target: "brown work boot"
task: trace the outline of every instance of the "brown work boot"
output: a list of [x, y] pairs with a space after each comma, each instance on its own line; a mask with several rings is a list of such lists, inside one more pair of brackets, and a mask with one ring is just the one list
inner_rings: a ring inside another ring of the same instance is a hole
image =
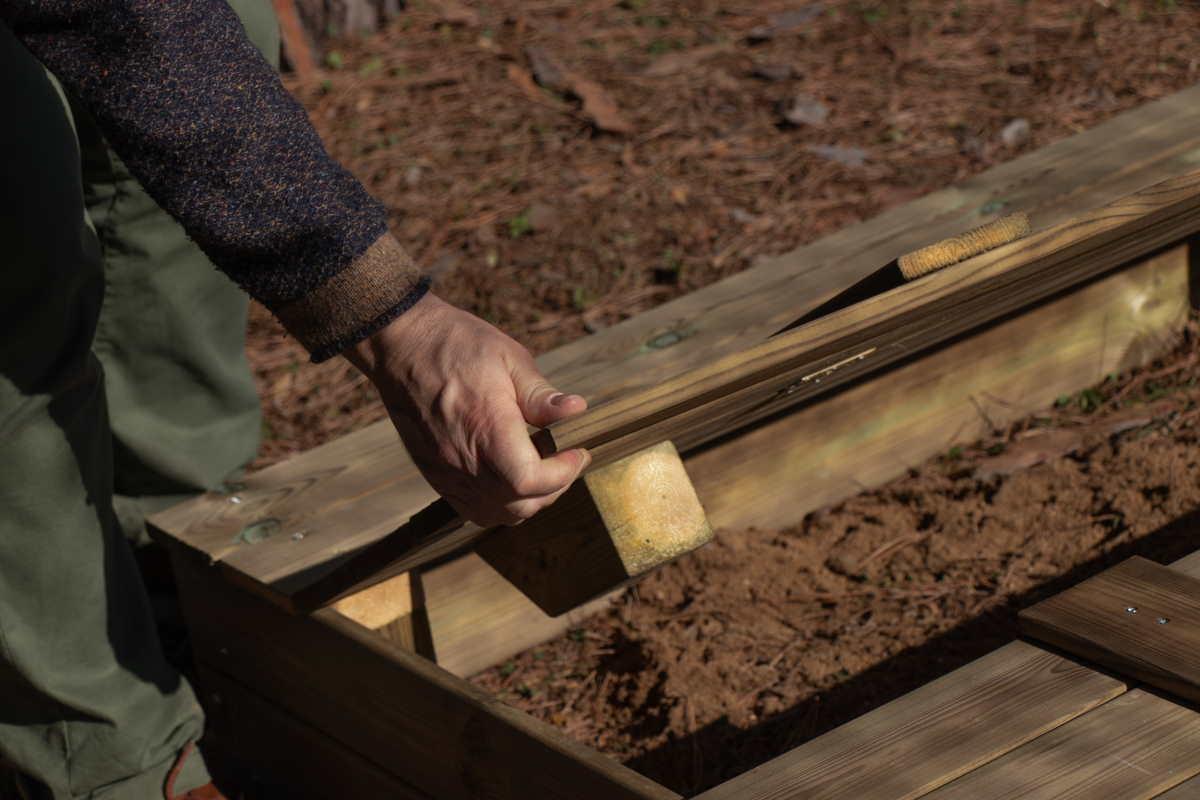
[[186, 760], [195, 750], [195, 743], [188, 743], [181, 751], [165, 782], [164, 793], [166, 800], [231, 800], [211, 782], [188, 791], [182, 794], [177, 794], [174, 785], [181, 771]]

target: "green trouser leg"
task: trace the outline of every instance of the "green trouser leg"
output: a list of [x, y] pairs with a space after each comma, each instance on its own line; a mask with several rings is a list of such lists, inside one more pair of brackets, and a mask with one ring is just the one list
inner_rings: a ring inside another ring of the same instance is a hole
[[[162, 795], [161, 782], [180, 748], [202, 732], [203, 718], [189, 687], [163, 658], [131, 551], [121, 534], [112, 507], [112, 452], [101, 367], [90, 348], [105, 289], [97, 241], [87, 222], [81, 192], [80, 155], [66, 105], [40, 65], [0, 25], [0, 101], [9, 114], [0, 126], [0, 411], [0, 697], [0, 754], [37, 782], [29, 788], [38, 797], [150, 798]], [[190, 781], [204, 780], [202, 763], [196, 760]]]
[[[104, 366], [114, 442], [116, 508], [127, 537], [139, 544], [145, 543], [144, 516], [198, 492], [216, 488], [256, 455], [261, 428], [259, 401], [245, 355], [247, 297], [205, 257], [174, 220], [154, 203], [106, 144], [89, 114], [73, 107], [83, 158], [84, 197], [101, 244], [106, 288], [93, 349]], [[269, 0], [230, 0], [252, 40], [274, 65], [278, 63], [279, 33]]]
[[[113, 505], [114, 485], [132, 497], [188, 492], [211, 485], [253, 455], [259, 422], [242, 353], [246, 304], [226, 280], [200, 259], [178, 228], [150, 204], [115, 159], [108, 160], [93, 126], [81, 120], [82, 157], [67, 105], [42, 69], [0, 24], [0, 103], [10, 114], [0, 125], [0, 510], [0, 756], [25, 772], [24, 791], [31, 797], [131, 799], [162, 797], [164, 779], [180, 748], [202, 733], [203, 718], [190, 687], [164, 660], [142, 586]], [[192, 757], [175, 785], [181, 791], [208, 780], [201, 758]], [[273, 28], [264, 0], [246, 4], [269, 45]], [[87, 209], [96, 212], [99, 232], [89, 224]], [[141, 530], [135, 507], [130, 529]], [[106, 391], [104, 369], [114, 374]]]

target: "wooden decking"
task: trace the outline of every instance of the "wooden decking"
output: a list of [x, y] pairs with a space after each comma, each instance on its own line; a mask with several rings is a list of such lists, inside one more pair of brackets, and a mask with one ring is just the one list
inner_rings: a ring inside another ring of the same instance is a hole
[[[1200, 630], [1200, 559], [1200, 552], [1167, 568], [1135, 557], [1028, 610], [1022, 617], [1031, 636], [1052, 638], [1066, 653], [1035, 641], [1017, 641], [700, 796], [697, 800], [857, 800], [1072, 798], [1127, 800], [1200, 798], [1200, 715], [1182, 696], [1195, 692], [1196, 637]], [[1164, 691], [1139, 681], [1139, 675], [1177, 691]], [[1111, 671], [1103, 671], [1091, 658], [1105, 662]]]

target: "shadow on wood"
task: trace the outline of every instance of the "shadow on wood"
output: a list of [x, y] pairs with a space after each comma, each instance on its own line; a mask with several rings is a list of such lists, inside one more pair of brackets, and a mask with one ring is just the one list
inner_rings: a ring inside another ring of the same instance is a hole
[[634, 579], [712, 540], [712, 530], [679, 455], [672, 443], [665, 441], [587, 473], [562, 498], [524, 524], [491, 532], [475, 549], [480, 556], [549, 615], [557, 616]]

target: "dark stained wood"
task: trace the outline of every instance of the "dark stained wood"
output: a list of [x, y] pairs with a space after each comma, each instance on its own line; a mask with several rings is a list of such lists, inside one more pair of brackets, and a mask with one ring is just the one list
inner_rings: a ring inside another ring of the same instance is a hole
[[197, 667], [198, 689], [208, 718], [204, 744], [208, 755], [210, 746], [224, 759], [232, 761], [260, 779], [266, 778], [273, 790], [286, 787], [287, 796], [312, 800], [342, 800], [346, 798], [387, 798], [391, 800], [436, 800], [406, 783], [389, 769], [403, 772], [403, 764], [395, 763], [382, 767], [367, 760], [316, 729], [261, 698], [221, 672], [200, 663]]
[[1148, 800], [1200, 773], [1200, 714], [1143, 690], [1135, 689], [993, 761], [926, 796], [927, 800], [1070, 800]]
[[606, 757], [572, 741], [550, 727], [503, 704], [486, 693], [328, 608], [308, 617], [292, 616], [256, 596], [228, 585], [217, 572], [179, 551], [173, 557], [196, 660], [234, 679], [267, 702], [375, 764], [402, 770], [406, 783], [439, 800], [544, 798], [548, 800], [677, 800], [678, 795]]
[[906, 800], [921, 796], [1122, 694], [1126, 690], [1122, 682], [1026, 643], [1014, 642], [699, 796], [698, 800], [834, 800]]
[[1172, 789], [1164, 793], [1157, 796], [1156, 800], [1200, 800], [1200, 778], [1194, 778], [1180, 784]]
[[1194, 702], [1200, 699], [1200, 580], [1139, 557], [1134, 557], [1020, 613], [1021, 629], [1028, 635]]

